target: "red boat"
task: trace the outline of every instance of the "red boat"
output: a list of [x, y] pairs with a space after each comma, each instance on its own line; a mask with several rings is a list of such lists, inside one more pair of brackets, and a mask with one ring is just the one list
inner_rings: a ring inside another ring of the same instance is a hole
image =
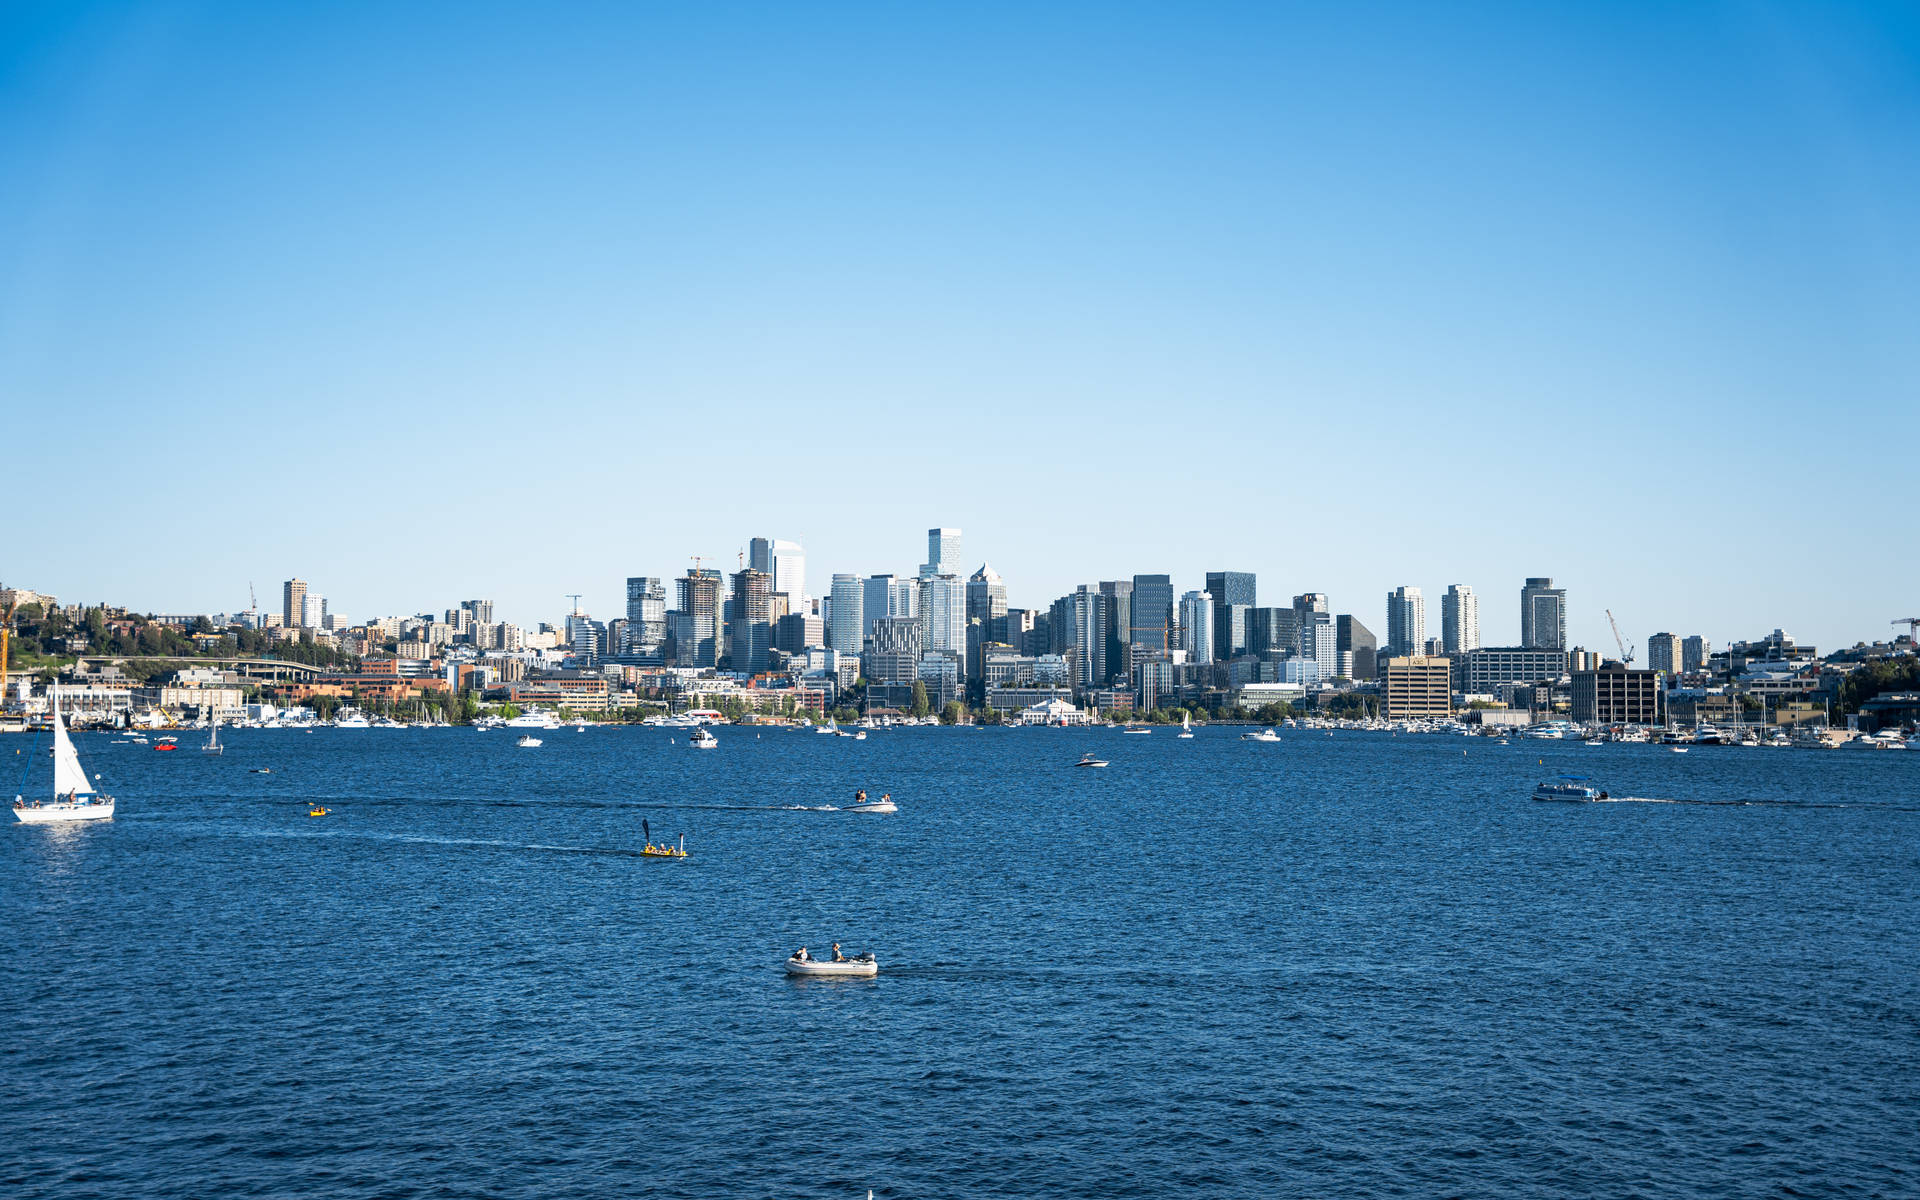
[[177, 743], [170, 741], [163, 741], [155, 745], [154, 749], [157, 751], [171, 751], [177, 749]]

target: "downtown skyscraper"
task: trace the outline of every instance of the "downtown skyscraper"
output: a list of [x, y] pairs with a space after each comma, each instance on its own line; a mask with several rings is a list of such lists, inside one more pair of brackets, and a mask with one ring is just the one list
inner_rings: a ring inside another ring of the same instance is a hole
[[1566, 590], [1553, 588], [1551, 577], [1533, 577], [1526, 580], [1521, 593], [1521, 648], [1563, 651], [1567, 648], [1566, 633]]
[[1478, 649], [1480, 642], [1477, 597], [1469, 585], [1455, 584], [1449, 586], [1443, 597], [1443, 647], [1446, 653], [1453, 654]]
[[1392, 657], [1422, 654], [1426, 637], [1424, 598], [1420, 588], [1413, 586], [1402, 586], [1387, 594], [1387, 649]]

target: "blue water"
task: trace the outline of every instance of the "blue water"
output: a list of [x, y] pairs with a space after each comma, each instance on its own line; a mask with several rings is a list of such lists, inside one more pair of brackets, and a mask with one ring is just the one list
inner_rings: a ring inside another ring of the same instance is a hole
[[[1920, 1194], [1920, 754], [1608, 746], [1301, 732], [1262, 746], [1210, 728], [1191, 741], [1094, 731], [910, 730], [853, 740], [728, 728], [717, 752], [692, 752], [669, 731], [593, 729], [522, 751], [504, 731], [233, 731], [222, 759], [80, 737], [81, 753], [123, 805], [110, 824], [0, 834], [0, 993], [12, 1022], [0, 1045], [0, 1194], [15, 1197], [887, 1196], [1888, 1196]], [[781, 959], [837, 940], [880, 956], [878, 979], [788, 981]], [[1583, 772], [1640, 801], [1577, 806], [1530, 802], [1537, 778]], [[688, 842], [687, 861], [639, 859], [642, 819]], [[897, 816], [827, 813], [857, 786], [894, 793]], [[1087, 748], [1113, 761], [1106, 772], [1068, 767]]]

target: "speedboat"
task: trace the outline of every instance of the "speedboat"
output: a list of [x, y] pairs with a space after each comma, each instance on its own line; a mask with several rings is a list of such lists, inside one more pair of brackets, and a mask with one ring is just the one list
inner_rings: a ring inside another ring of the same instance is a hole
[[1089, 752], [1073, 765], [1080, 768], [1105, 768], [1110, 764], [1106, 761], [1095, 758], [1093, 754]]
[[542, 739], [528, 735], [523, 735], [517, 740], [516, 745], [523, 748], [535, 748], [540, 747], [543, 743]]
[[1579, 777], [1563, 776], [1556, 782], [1543, 782], [1537, 785], [1532, 795], [1533, 799], [1542, 801], [1591, 802], [1608, 799], [1608, 793], [1589, 785]]
[[1281, 740], [1276, 730], [1270, 727], [1265, 727], [1250, 733], [1242, 734], [1242, 740], [1267, 743], [1276, 743]]
[[871, 952], [839, 961], [800, 958], [797, 954], [786, 961], [785, 968], [787, 974], [793, 976], [827, 976], [872, 977], [877, 975], [877, 962]]
[[691, 735], [689, 743], [692, 747], [699, 749], [707, 749], [716, 748], [719, 743], [717, 737], [704, 727], [697, 727]]
[[897, 804], [890, 799], [889, 793], [877, 800], [863, 800], [843, 807], [840, 811], [847, 812], [890, 813], [897, 812]]

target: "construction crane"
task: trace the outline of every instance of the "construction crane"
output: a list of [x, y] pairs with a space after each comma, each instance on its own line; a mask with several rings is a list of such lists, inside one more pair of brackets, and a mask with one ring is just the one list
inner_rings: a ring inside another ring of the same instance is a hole
[[1889, 623], [1896, 626], [1904, 624], [1909, 627], [1909, 641], [1920, 642], [1920, 617], [1905, 618], [1895, 619]]
[[1613, 614], [1609, 608], [1606, 613], [1624, 665], [1631, 667], [1635, 656], [1635, 651], [1625, 643]]
[[570, 615], [579, 615], [580, 611], [578, 602], [582, 594], [574, 593], [566, 594], [572, 602], [572, 606]]

